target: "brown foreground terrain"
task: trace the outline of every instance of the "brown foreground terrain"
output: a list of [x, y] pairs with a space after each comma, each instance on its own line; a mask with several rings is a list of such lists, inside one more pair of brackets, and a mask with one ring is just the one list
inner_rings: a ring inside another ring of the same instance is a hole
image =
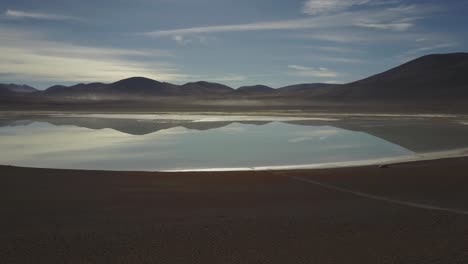
[[0, 167], [0, 263], [412, 263], [468, 263], [468, 157], [435, 161], [394, 165], [387, 168], [368, 167], [302, 171], [168, 173], [80, 171], [20, 168], [6, 166]]

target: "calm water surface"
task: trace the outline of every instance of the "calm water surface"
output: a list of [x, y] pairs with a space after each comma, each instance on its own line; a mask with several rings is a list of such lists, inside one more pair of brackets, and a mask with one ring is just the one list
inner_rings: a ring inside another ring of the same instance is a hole
[[[359, 161], [412, 155], [418, 152], [452, 148], [468, 142], [467, 126], [460, 123], [442, 123], [438, 126], [431, 122], [420, 120], [399, 121], [363, 120], [345, 122], [334, 120], [313, 120], [262, 118], [247, 118], [239, 120], [206, 119], [194, 120], [189, 117], [173, 119], [132, 118], [131, 116], [112, 118], [97, 116], [77, 116], [73, 117], [56, 116], [7, 119], [0, 120], [0, 163], [19, 166], [53, 168], [120, 170], [176, 170], [222, 168], [246, 168]], [[447, 139], [439, 145], [430, 142], [435, 140], [422, 133], [430, 133], [428, 127], [439, 133], [453, 133], [455, 146]], [[420, 138], [426, 137], [424, 144]]]

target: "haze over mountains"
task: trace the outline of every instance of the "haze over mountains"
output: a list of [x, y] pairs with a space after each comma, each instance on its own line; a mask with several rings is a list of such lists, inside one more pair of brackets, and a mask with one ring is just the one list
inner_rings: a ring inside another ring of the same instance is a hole
[[141, 100], [162, 97], [176, 97], [217, 98], [224, 99], [228, 98], [281, 99], [293, 98], [327, 100], [404, 100], [408, 99], [415, 100], [421, 99], [428, 100], [468, 98], [468, 53], [445, 54], [427, 55], [382, 73], [347, 84], [330, 84], [318, 83], [293, 85], [275, 89], [264, 85], [245, 86], [237, 89], [221, 84], [202, 81], [178, 85], [149, 79], [141, 77], [133, 77], [108, 84], [100, 83], [78, 84], [71, 86], [56, 85], [42, 91], [26, 85], [0, 84], [0, 97], [19, 98], [38, 98], [45, 100], [77, 99], [82, 100]]

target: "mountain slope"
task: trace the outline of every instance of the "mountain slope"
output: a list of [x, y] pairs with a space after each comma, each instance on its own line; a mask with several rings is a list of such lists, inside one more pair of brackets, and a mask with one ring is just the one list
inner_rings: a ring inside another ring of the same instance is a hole
[[82, 95], [99, 92], [100, 88], [102, 88], [107, 84], [99, 83], [93, 83], [85, 84], [81, 83], [71, 86], [56, 85], [51, 87], [50, 87], [44, 91], [45, 94], [50, 95], [70, 95], [75, 96]]
[[326, 95], [329, 97], [337, 97], [351, 99], [357, 98], [364, 99], [385, 99], [389, 100], [406, 99], [435, 99], [444, 98], [448, 99], [453, 98], [468, 98], [468, 53], [455, 53], [451, 54], [446, 54], [428, 55], [409, 62], [385, 72], [351, 83], [344, 85], [337, 89], [333, 89]]
[[180, 92], [187, 95], [203, 95], [224, 94], [229, 93], [234, 91], [234, 89], [228, 86], [222, 84], [203, 81], [198, 81], [200, 82], [193, 82], [187, 83], [181, 86]]
[[236, 93], [245, 94], [249, 94], [268, 93], [274, 93], [275, 91], [275, 89], [271, 87], [263, 85], [254, 85], [252, 86], [245, 86], [239, 87], [236, 91]]
[[37, 92], [38, 90], [30, 86], [25, 85], [7, 84], [0, 84], [0, 88], [5, 94], [7, 90], [14, 93], [28, 93]]
[[115, 82], [105, 86], [102, 91], [106, 93], [117, 94], [122, 94], [144, 96], [162, 96], [173, 95], [178, 94], [179, 86], [168, 83], [163, 82], [159, 82], [154, 80], [142, 77], [132, 77]]
[[282, 96], [295, 96], [293, 95], [300, 96], [315, 96], [324, 94], [328, 93], [331, 89], [341, 86], [340, 84], [336, 84], [316, 83], [313, 83], [309, 84], [301, 84], [293, 85], [282, 87], [277, 89], [277, 93]]

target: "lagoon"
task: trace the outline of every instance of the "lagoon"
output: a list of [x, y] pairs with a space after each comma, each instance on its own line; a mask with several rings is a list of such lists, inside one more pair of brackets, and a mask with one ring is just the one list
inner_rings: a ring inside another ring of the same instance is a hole
[[[352, 118], [344, 119], [334, 118], [246, 116], [158, 115], [60, 115], [3, 117], [0, 121], [0, 163], [7, 165], [47, 168], [129, 171], [244, 170], [318, 167], [328, 164], [334, 166], [366, 163], [366, 161], [387, 161], [410, 158], [420, 154], [468, 147], [468, 127], [461, 122], [447, 121], [435, 122], [426, 118], [393, 119], [377, 117], [369, 118]], [[437, 134], [442, 131], [447, 135], [452, 135], [456, 145], [452, 144], [450, 139], [437, 139]]]

